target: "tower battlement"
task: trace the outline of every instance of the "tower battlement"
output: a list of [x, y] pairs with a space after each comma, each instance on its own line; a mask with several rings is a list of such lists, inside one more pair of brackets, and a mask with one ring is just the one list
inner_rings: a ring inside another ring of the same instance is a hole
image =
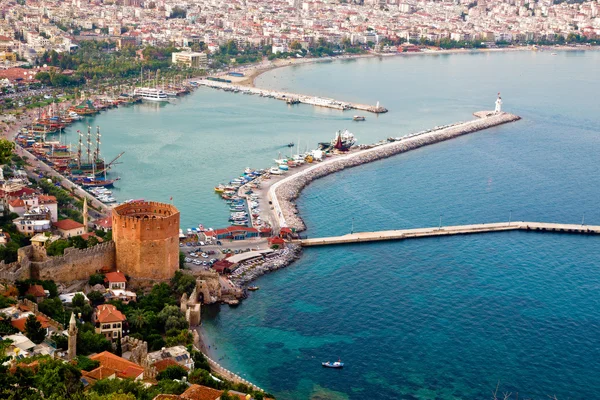
[[127, 274], [133, 277], [163, 280], [171, 278], [179, 267], [179, 229], [180, 213], [174, 205], [157, 202], [132, 202], [115, 207], [112, 214], [113, 224], [113, 237], [116, 247], [117, 268]]

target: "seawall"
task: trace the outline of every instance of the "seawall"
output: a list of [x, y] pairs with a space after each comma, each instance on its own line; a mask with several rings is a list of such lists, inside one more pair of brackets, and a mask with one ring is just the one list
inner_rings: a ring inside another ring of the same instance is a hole
[[299, 215], [296, 206], [293, 202], [299, 195], [303, 188], [313, 181], [320, 178], [338, 171], [389, 157], [422, 147], [440, 142], [507, 123], [517, 121], [521, 117], [507, 113], [495, 114], [483, 111], [474, 114], [480, 118], [471, 121], [460, 123], [421, 133], [406, 136], [390, 143], [354, 152], [328, 160], [310, 167], [273, 184], [269, 190], [268, 197], [272, 204], [272, 211], [274, 215], [274, 222], [280, 227], [289, 227], [294, 229], [298, 232], [305, 230], [306, 226]]
[[520, 221], [504, 222], [450, 226], [446, 226], [422, 228], [366, 232], [358, 232], [340, 236], [304, 239], [294, 241], [304, 247], [335, 245], [345, 244], [422, 238], [499, 232], [514, 231], [518, 230], [525, 231], [555, 233], [589, 235], [600, 235], [600, 226], [552, 223]]

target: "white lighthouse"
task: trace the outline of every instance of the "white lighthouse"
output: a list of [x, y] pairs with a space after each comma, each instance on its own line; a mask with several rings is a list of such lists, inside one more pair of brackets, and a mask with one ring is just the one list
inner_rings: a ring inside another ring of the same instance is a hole
[[500, 94], [499, 92], [498, 95], [496, 102], [495, 100], [495, 108], [494, 113], [497, 114], [501, 113], [502, 101]]

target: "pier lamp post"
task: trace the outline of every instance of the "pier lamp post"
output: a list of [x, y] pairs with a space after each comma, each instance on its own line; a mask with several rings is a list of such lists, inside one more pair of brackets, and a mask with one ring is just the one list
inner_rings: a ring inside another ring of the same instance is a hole
[[584, 212], [582, 216], [582, 221], [581, 225], [584, 226], [584, 222], [585, 214]]
[[439, 230], [441, 230], [442, 222], [442, 214], [440, 214], [439, 221]]
[[512, 210], [510, 210], [509, 215], [509, 221], [508, 225], [510, 226], [511, 225], [512, 215]]
[[354, 217], [352, 217], [351, 232], [351, 234], [353, 234], [354, 226]]

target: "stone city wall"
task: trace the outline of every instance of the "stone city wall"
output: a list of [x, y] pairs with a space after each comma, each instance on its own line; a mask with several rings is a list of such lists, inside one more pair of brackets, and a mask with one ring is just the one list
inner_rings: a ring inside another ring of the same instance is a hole
[[102, 243], [90, 248], [85, 249], [67, 248], [63, 256], [52, 257], [45, 261], [39, 262], [34, 261], [30, 263], [31, 277], [35, 279], [47, 280], [51, 279], [57, 282], [71, 282], [75, 280], [88, 280], [89, 276], [105, 268], [111, 269], [115, 267], [116, 260], [115, 253], [115, 244], [111, 240], [110, 242]]

